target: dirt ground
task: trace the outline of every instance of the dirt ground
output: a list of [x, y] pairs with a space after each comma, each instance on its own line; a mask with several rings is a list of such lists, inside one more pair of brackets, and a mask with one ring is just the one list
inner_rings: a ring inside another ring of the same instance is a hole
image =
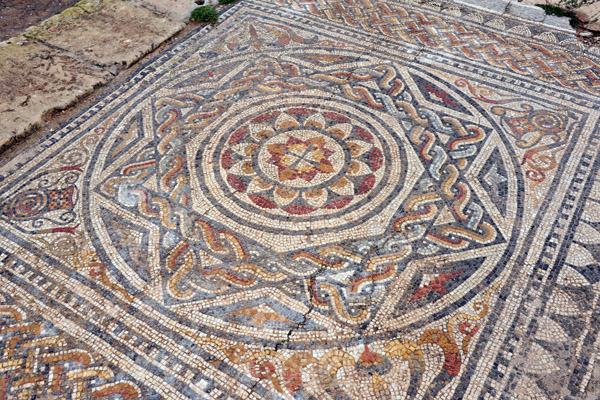
[[0, 41], [2, 41], [19, 34], [25, 29], [31, 26], [35, 25], [52, 16], [77, 3], [80, 0], [0, 0]]
[[[600, 23], [598, 20], [600, 16], [600, 0], [596, 0], [587, 5], [574, 10], [578, 17], [586, 21], [585, 28], [591, 30], [596, 31], [600, 31]], [[535, 5], [536, 4], [550, 4], [565, 7], [565, 3], [560, 0], [520, 0], [527, 4]]]
[[9, 160], [23, 153], [23, 160], [26, 159], [25, 149], [33, 147], [37, 143], [45, 139], [46, 135], [51, 133], [65, 125], [73, 118], [82, 112], [101, 97], [106, 95], [112, 91], [135, 73], [139, 67], [157, 56], [170, 47], [172, 43], [177, 41], [185, 37], [201, 25], [195, 22], [190, 22], [183, 30], [162, 44], [157, 48], [142, 58], [135, 64], [128, 68], [119, 72], [115, 78], [105, 86], [95, 89], [93, 93], [77, 102], [76, 104], [64, 110], [58, 110], [46, 116], [44, 122], [38, 132], [17, 140], [10, 145], [0, 147], [0, 166]]

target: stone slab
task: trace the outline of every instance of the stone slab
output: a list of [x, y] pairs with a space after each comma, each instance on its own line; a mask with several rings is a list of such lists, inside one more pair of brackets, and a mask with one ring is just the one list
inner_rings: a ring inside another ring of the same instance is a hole
[[510, 2], [509, 0], [455, 0], [456, 3], [463, 4], [471, 7], [502, 14], [505, 12]]
[[575, 30], [570, 24], [570, 19], [565, 17], [559, 17], [551, 15], [546, 15], [546, 16], [543, 22], [545, 25], [549, 26], [568, 31], [575, 32]]
[[168, 18], [180, 21], [187, 22], [189, 19], [191, 13], [198, 5], [192, 0], [130, 0], [131, 3], [153, 9], [167, 16]]
[[534, 5], [525, 4], [521, 2], [516, 1], [512, 1], [509, 5], [507, 11], [509, 13], [516, 16], [538, 22], [541, 22], [545, 19], [546, 15], [543, 9]]
[[20, 37], [0, 43], [0, 146], [10, 143], [17, 137], [27, 133], [41, 123], [45, 115], [54, 110], [64, 109], [91, 92], [94, 88], [107, 82], [110, 78], [110, 74], [47, 46]]
[[97, 0], [80, 2], [75, 6], [35, 27], [29, 29], [25, 32], [25, 36], [48, 44], [53, 47], [64, 50], [89, 61], [99, 66], [108, 67], [114, 66], [121, 67], [128, 67], [186, 26], [183, 22], [171, 20], [148, 9], [128, 2], [116, 0]]

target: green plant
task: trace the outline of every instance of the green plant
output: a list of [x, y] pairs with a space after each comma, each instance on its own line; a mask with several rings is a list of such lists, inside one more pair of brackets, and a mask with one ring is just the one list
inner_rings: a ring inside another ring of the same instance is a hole
[[543, 9], [547, 15], [552, 15], [560, 17], [568, 17], [570, 21], [570, 25], [575, 28], [581, 25], [581, 21], [574, 12], [568, 9], [563, 8], [559, 6], [548, 4], [537, 4], [535, 5]]
[[207, 22], [211, 24], [216, 24], [218, 21], [218, 14], [216, 8], [212, 6], [202, 6], [193, 10], [191, 14], [191, 19], [198, 22]]
[[238, 0], [218, 0], [219, 3], [223, 5], [231, 4], [236, 2]]
[[578, 8], [596, 3], [599, 0], [560, 0], [560, 3], [564, 5], [566, 8], [570, 9], [574, 9]]

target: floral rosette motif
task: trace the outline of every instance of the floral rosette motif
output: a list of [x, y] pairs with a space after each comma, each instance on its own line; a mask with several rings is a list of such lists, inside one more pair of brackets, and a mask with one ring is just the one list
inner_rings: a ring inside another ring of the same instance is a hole
[[235, 130], [231, 135], [220, 155], [223, 178], [232, 192], [244, 193], [247, 202], [266, 210], [283, 215], [311, 215], [332, 213], [348, 207], [366, 197], [374, 190], [384, 173], [384, 159], [381, 142], [361, 123], [337, 112], [312, 108], [297, 107], [263, 113]]

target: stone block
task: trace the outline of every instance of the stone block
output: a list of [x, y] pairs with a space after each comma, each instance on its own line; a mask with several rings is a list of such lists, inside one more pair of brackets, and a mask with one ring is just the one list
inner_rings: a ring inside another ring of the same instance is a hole
[[128, 2], [116, 0], [91, 0], [84, 3], [82, 8], [81, 3], [46, 21], [39, 26], [28, 29], [25, 33], [26, 37], [38, 40], [87, 60], [99, 66], [108, 67], [115, 65], [122, 67], [128, 67], [185, 27], [182, 21], [175, 21], [160, 15], [146, 8]]
[[522, 3], [515, 0], [508, 5], [507, 12], [512, 15], [522, 18], [534, 21], [539, 22], [543, 21], [546, 16], [545, 12], [542, 8], [532, 5]]
[[546, 25], [559, 29], [575, 33], [575, 29], [570, 25], [570, 19], [566, 17], [559, 17], [551, 15], [546, 15], [546, 16], [543, 22]]
[[81, 98], [89, 94], [94, 88], [107, 82], [111, 78], [109, 73], [80, 60], [74, 58], [60, 51], [27, 39], [22, 36], [0, 43], [0, 147], [27, 133], [41, 123], [45, 115], [54, 110], [65, 109]]
[[191, 13], [198, 5], [192, 0], [130, 0], [131, 3], [141, 5], [155, 10], [163, 14], [172, 19], [185, 22], [188, 21]]
[[467, 6], [475, 8], [493, 12], [501, 14], [505, 12], [510, 2], [509, 0], [457, 0], [454, 2], [461, 4], [467, 5]]

